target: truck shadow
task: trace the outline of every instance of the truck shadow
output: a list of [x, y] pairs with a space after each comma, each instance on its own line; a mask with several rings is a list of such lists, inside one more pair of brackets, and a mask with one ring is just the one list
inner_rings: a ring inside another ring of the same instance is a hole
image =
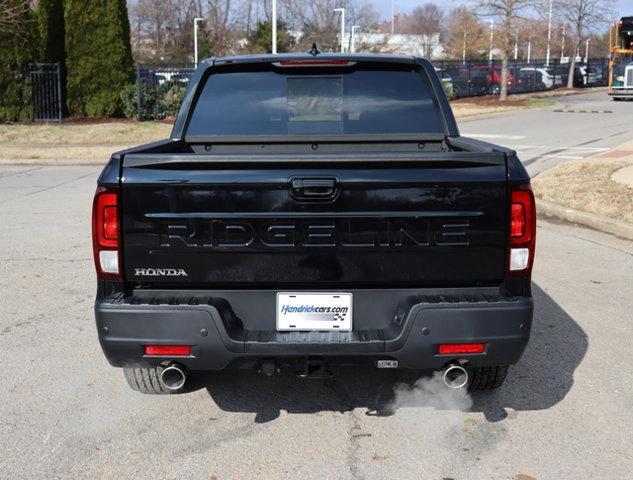
[[[404, 385], [415, 390], [415, 384], [421, 377], [419, 372], [341, 368], [331, 380], [299, 380], [289, 371], [268, 378], [250, 371], [229, 371], [205, 375], [197, 379], [192, 387], [206, 388], [210, 396], [221, 409], [228, 412], [255, 412], [258, 424], [276, 419], [282, 410], [292, 413], [313, 413], [325, 411], [347, 412], [357, 408], [365, 408], [367, 415], [386, 416], [395, 413], [394, 400], [396, 387]], [[588, 339], [581, 327], [547, 294], [534, 283], [535, 312], [531, 340], [519, 364], [511, 368], [505, 384], [498, 390], [490, 392], [476, 392], [472, 394], [472, 405], [468, 411], [483, 412], [489, 422], [501, 421], [508, 415], [507, 410], [524, 411], [548, 409], [562, 401], [573, 386], [574, 371], [581, 362], [588, 348]], [[452, 408], [459, 407], [443, 407], [426, 392], [416, 396], [415, 407]]]

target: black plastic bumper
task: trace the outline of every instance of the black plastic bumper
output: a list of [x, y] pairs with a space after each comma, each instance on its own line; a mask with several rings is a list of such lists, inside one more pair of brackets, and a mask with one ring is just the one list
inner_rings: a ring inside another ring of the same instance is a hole
[[[355, 296], [354, 332], [276, 332], [272, 305], [275, 291], [243, 291], [237, 294], [222, 292], [151, 292], [131, 297], [97, 301], [95, 310], [100, 342], [108, 361], [115, 366], [154, 366], [172, 357], [148, 357], [144, 355], [144, 346], [149, 344], [192, 345], [191, 356], [173, 358], [192, 370], [221, 370], [237, 359], [346, 356], [398, 360], [401, 367], [415, 369], [437, 369], [455, 358], [467, 358], [473, 366], [509, 365], [518, 361], [528, 342], [532, 320], [533, 305], [531, 297], [514, 297], [475, 290], [455, 289], [446, 294], [411, 290], [352, 291]], [[438, 355], [438, 345], [444, 343], [485, 343], [485, 353], [453, 356]], [[249, 302], [248, 316], [260, 311], [259, 320], [244, 322], [236, 313], [238, 302]], [[356, 302], [374, 301], [374, 305], [356, 308]], [[391, 311], [387, 319], [368, 318]]]

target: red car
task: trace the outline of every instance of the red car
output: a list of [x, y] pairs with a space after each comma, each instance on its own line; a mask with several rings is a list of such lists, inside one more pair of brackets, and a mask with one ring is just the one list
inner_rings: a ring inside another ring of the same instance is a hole
[[[477, 66], [471, 68], [471, 75], [475, 76], [478, 75], [485, 75], [485, 82], [489, 94], [500, 94], [501, 76], [501, 66]], [[508, 89], [511, 88], [514, 80], [512, 74], [508, 71], [507, 82]]]

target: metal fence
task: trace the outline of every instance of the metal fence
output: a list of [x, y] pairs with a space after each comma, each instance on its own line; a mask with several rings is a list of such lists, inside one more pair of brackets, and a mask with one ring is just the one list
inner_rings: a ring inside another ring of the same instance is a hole
[[33, 63], [29, 65], [29, 80], [31, 92], [31, 121], [54, 121], [61, 122], [63, 113], [62, 108], [62, 91], [60, 71], [60, 65], [57, 63]]
[[[474, 62], [446, 61], [438, 60], [433, 63], [440, 78], [451, 85], [456, 98], [484, 95], [499, 95], [501, 83], [501, 62]], [[508, 71], [507, 86], [509, 94], [543, 91], [567, 87], [569, 75], [569, 64], [551, 60], [547, 66], [545, 60], [535, 60], [530, 62], [510, 61]], [[602, 86], [608, 84], [608, 59], [591, 59], [586, 63], [576, 63], [573, 75], [573, 86], [578, 88]]]
[[135, 95], [136, 105], [136, 120], [145, 120], [175, 115], [173, 103], [180, 100], [193, 75], [195, 68], [187, 66], [143, 65], [136, 65]]

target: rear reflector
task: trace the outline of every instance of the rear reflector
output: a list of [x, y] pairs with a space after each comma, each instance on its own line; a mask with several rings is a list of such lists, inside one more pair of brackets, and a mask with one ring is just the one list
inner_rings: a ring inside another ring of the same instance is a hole
[[457, 354], [480, 353], [484, 352], [484, 343], [468, 343], [466, 344], [440, 344], [438, 348], [438, 354]]
[[191, 346], [187, 345], [145, 345], [145, 355], [164, 356], [189, 356], [191, 353]]

